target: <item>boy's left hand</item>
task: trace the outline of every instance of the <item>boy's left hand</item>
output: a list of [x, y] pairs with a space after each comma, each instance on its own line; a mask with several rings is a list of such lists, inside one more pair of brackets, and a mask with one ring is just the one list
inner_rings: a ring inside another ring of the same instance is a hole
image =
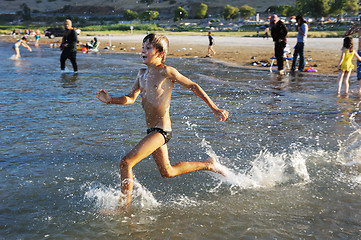
[[229, 113], [228, 111], [221, 109], [216, 109], [218, 110], [214, 110], [214, 115], [215, 115], [218, 120], [219, 118], [219, 120], [224, 122], [228, 117]]

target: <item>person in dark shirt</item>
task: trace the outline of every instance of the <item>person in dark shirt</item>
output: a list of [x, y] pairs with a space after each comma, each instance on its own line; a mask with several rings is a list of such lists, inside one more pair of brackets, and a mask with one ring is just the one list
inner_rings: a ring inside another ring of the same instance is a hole
[[208, 53], [206, 57], [210, 57], [212, 53], [214, 56], [216, 53], [213, 48], [213, 47], [215, 44], [215, 43], [214, 39], [212, 35], [212, 32], [209, 32], [208, 35], [209, 40]]
[[64, 25], [65, 29], [60, 48], [62, 49], [62, 53], [60, 59], [61, 66], [61, 70], [65, 70], [65, 62], [68, 58], [71, 62], [74, 70], [74, 74], [78, 72], [77, 62], [76, 61], [77, 47], [77, 43], [78, 39], [77, 38], [77, 34], [74, 29], [73, 29], [71, 20], [67, 19], [66, 19], [64, 23]]
[[275, 56], [277, 60], [277, 62], [278, 70], [281, 75], [284, 74], [284, 69], [283, 71], [284, 65], [283, 60], [284, 50], [285, 46], [286, 48], [287, 42], [287, 36], [288, 32], [287, 28], [283, 22], [279, 19], [277, 15], [272, 15], [270, 21], [271, 35], [275, 44]]

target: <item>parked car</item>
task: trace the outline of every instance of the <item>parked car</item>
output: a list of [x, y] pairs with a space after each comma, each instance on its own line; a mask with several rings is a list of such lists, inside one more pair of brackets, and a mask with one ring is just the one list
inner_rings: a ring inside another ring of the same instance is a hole
[[49, 28], [44, 31], [45, 35], [46, 36], [50, 38], [51, 39], [53, 39], [55, 37], [59, 37], [63, 36], [64, 32], [64, 29], [62, 28]]

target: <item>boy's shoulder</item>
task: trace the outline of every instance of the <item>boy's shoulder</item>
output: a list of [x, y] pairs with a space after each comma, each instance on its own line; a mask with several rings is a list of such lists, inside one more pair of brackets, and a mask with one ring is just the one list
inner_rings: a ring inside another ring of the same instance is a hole
[[178, 73], [177, 69], [173, 67], [162, 64], [160, 71], [160, 73], [164, 75], [166, 77], [171, 77]]

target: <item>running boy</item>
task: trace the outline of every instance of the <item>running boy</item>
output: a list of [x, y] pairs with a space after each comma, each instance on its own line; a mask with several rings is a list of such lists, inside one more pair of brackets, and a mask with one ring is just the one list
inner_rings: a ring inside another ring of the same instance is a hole
[[145, 112], [145, 118], [148, 129], [147, 134], [120, 162], [121, 187], [121, 191], [125, 199], [125, 206], [128, 207], [131, 202], [131, 194], [133, 187], [133, 177], [132, 168], [143, 159], [152, 154], [162, 177], [168, 178], [187, 173], [200, 170], [205, 170], [222, 173], [216, 166], [215, 160], [211, 158], [204, 162], [181, 162], [171, 166], [168, 156], [168, 149], [166, 143], [171, 139], [172, 133], [171, 122], [169, 112], [171, 96], [173, 87], [176, 82], [191, 90], [198, 96], [203, 99], [220, 121], [225, 121], [228, 117], [228, 112], [218, 108], [200, 86], [181, 74], [174, 68], [163, 64], [167, 54], [169, 46], [168, 39], [162, 35], [157, 35], [152, 33], [146, 36], [143, 41], [141, 57], [143, 62], [147, 67], [146, 69], [142, 68], [138, 73], [137, 77], [128, 95], [120, 97], [111, 97], [104, 89], [96, 93], [99, 100], [105, 103], [126, 105], [134, 103], [140, 93], [142, 106]]
[[29, 45], [28, 45], [26, 41], [27, 37], [25, 36], [23, 36], [23, 37], [15, 42], [12, 47], [15, 52], [15, 59], [18, 59], [20, 56], [20, 51], [19, 49], [20, 45], [21, 45], [26, 48], [31, 52], [32, 52], [32, 50]]

